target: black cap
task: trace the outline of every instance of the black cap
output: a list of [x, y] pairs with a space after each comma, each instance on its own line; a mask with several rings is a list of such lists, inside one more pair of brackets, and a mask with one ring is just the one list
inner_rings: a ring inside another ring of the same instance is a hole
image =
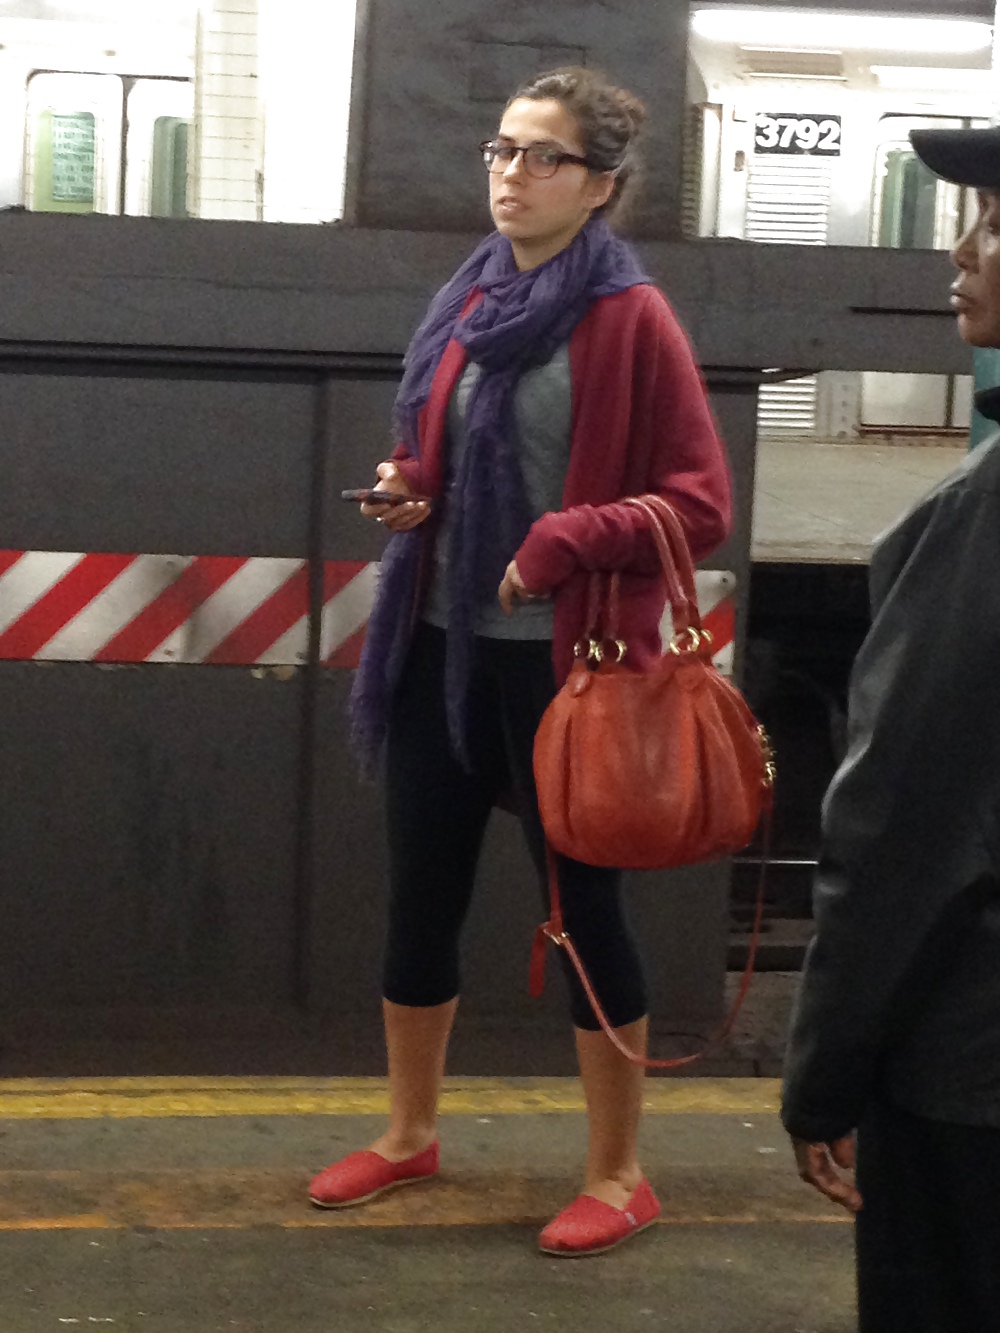
[[1000, 191], [1000, 127], [973, 129], [923, 129], [910, 131], [910, 140], [918, 156], [931, 171], [948, 181], [975, 188]]

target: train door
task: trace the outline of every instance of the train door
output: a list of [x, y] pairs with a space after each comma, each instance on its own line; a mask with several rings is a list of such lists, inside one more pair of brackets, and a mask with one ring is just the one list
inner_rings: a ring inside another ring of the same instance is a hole
[[127, 94], [125, 209], [128, 214], [161, 217], [187, 217], [187, 184], [189, 127], [194, 113], [194, 85], [187, 80], [142, 78], [134, 80]]
[[39, 72], [28, 79], [25, 138], [24, 204], [35, 211], [145, 215], [168, 217], [186, 217], [188, 128], [193, 115], [193, 86], [189, 79], [169, 77], [134, 77], [116, 74]]
[[[964, 230], [970, 207], [970, 193], [938, 179], [919, 161], [908, 140], [909, 130], [922, 127], [961, 128], [977, 122], [954, 118], [887, 115], [880, 122], [876, 153], [871, 221], [871, 244], [882, 247], [951, 249]], [[862, 375], [859, 433], [922, 434], [967, 433], [971, 423], [972, 377], [868, 372]]]

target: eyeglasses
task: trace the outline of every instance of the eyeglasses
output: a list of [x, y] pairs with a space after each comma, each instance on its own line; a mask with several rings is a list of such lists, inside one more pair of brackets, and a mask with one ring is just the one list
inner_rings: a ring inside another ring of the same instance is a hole
[[494, 174], [502, 174], [520, 153], [524, 167], [529, 175], [541, 179], [552, 177], [565, 161], [592, 169], [592, 165], [585, 157], [565, 152], [557, 148], [540, 145], [519, 146], [495, 140], [480, 143], [479, 148], [488, 171]]

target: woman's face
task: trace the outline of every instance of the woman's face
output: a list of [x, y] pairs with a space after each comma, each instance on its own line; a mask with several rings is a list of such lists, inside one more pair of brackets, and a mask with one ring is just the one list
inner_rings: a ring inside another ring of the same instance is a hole
[[954, 250], [953, 258], [961, 273], [953, 284], [951, 302], [957, 314], [959, 334], [966, 342], [979, 347], [1000, 347], [1000, 192], [983, 191], [978, 194], [979, 207], [976, 221]]
[[[502, 173], [489, 173], [490, 208], [497, 230], [510, 240], [519, 269], [534, 268], [561, 251], [585, 225], [593, 210], [608, 201], [615, 181], [611, 173], [594, 174], [582, 165], [563, 162], [552, 177], [541, 179], [529, 175], [519, 153]], [[585, 155], [576, 120], [558, 100], [519, 98], [506, 108], [496, 138], [518, 146], [544, 145], [579, 156]]]

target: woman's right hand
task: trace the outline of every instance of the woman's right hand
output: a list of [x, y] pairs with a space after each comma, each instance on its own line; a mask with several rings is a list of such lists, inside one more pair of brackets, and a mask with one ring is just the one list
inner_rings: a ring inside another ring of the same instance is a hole
[[[364, 517], [373, 517], [393, 532], [405, 532], [417, 526], [430, 515], [430, 504], [425, 500], [415, 500], [411, 502], [394, 505], [367, 503], [361, 505], [360, 512]], [[411, 495], [411, 489], [395, 462], [386, 461], [377, 466], [379, 481], [375, 489], [401, 495]]]

